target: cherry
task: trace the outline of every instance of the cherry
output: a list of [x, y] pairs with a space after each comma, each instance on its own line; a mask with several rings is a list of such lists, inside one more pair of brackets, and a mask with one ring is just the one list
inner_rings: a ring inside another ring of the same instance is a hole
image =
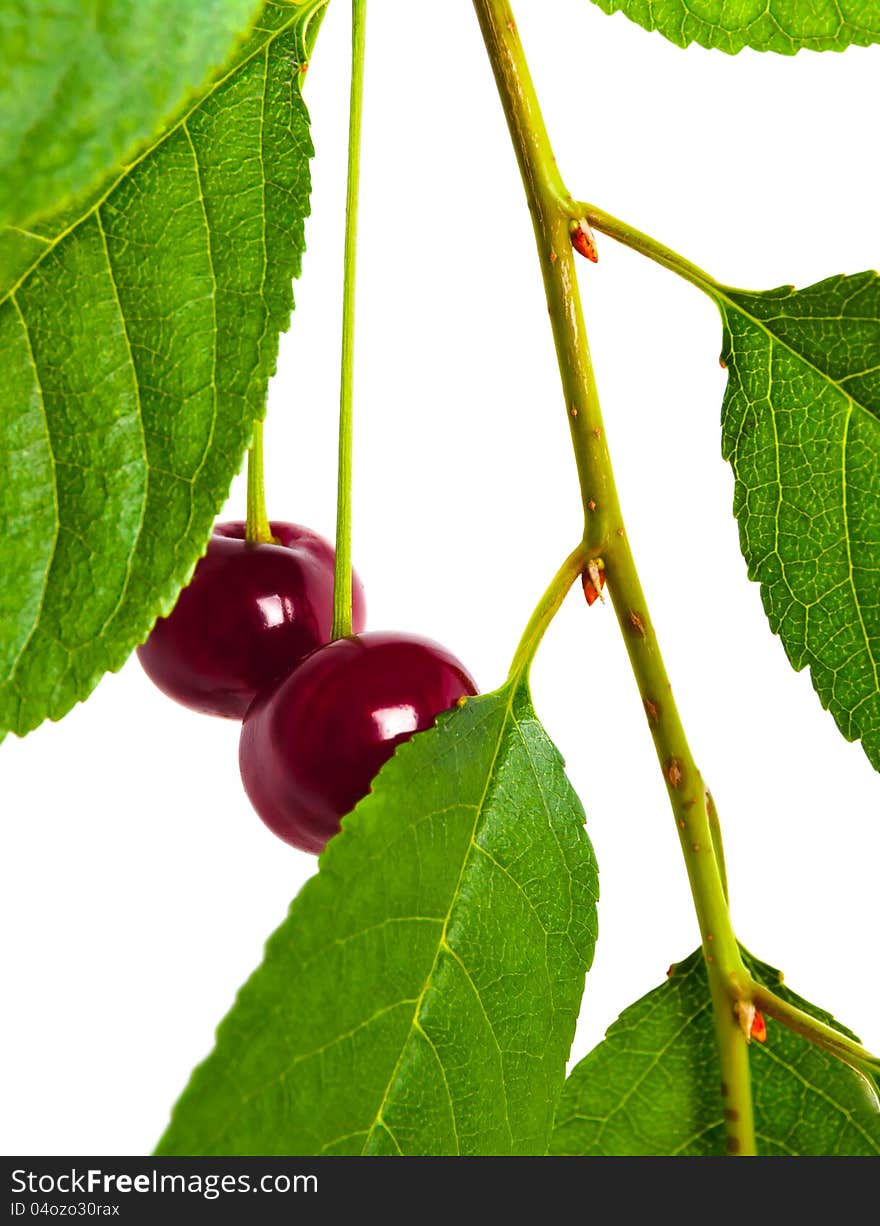
[[[250, 544], [245, 541], [245, 524], [238, 522], [216, 524], [206, 552], [169, 616], [159, 620], [138, 654], [146, 673], [165, 694], [196, 711], [240, 720], [258, 693], [282, 676], [310, 652], [330, 640], [332, 624], [334, 549], [323, 537], [299, 525], [273, 521], [270, 526], [278, 544]], [[353, 576], [353, 626], [359, 631], [364, 625], [364, 598], [361, 583]]]
[[297, 848], [318, 853], [339, 829], [341, 819], [370, 789], [371, 781], [399, 744], [432, 725], [439, 713], [455, 705], [461, 697], [478, 693], [473, 679], [457, 659], [437, 643], [425, 638], [395, 633], [371, 632], [334, 641], [316, 650], [273, 690], [259, 697], [245, 716], [240, 743], [240, 767], [245, 789], [259, 816], [274, 833]]

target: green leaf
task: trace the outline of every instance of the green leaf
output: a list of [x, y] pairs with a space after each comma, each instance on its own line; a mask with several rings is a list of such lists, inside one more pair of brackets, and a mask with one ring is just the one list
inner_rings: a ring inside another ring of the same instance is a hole
[[400, 748], [321, 857], [319, 873], [306, 884], [220, 1029], [214, 1053], [195, 1071], [158, 1149], [159, 1154], [544, 1154], [595, 941], [596, 868], [580, 804], [565, 776], [562, 761], [535, 718], [526, 688], [506, 688], [472, 700]]
[[48, 717], [57, 719], [89, 693], [105, 671], [119, 668], [159, 615], [168, 613], [202, 550], [264, 405], [266, 387], [293, 304], [291, 281], [299, 272], [308, 202], [310, 142], [297, 65], [306, 59], [326, 0], [301, 6], [267, 4], [249, 40], [199, 101], [181, 113], [132, 168], [105, 183], [87, 204], [26, 235], [8, 229], [0, 235], [0, 574], [16, 580], [0, 584], [0, 728], [23, 734]]
[[[550, 1152], [563, 1155], [724, 1155], [725, 1139], [716, 1045], [707, 975], [699, 950], [673, 969], [666, 982], [627, 1009], [608, 1031], [605, 1040], [577, 1065], [568, 1079], [559, 1104]], [[772, 1020], [767, 1019], [767, 1042], [750, 1046], [756, 1129], [760, 1154], [815, 1156], [880, 1154], [880, 1114], [875, 1089], [849, 1067]], [[755, 979], [814, 1016], [855, 1039], [831, 1017], [782, 986], [780, 973], [744, 953], [745, 962]]]
[[723, 453], [735, 473], [734, 508], [750, 577], [761, 582], [763, 602], [773, 631], [779, 634], [795, 670], [809, 666], [816, 691], [848, 740], [860, 739], [873, 765], [880, 770], [880, 278], [874, 273], [835, 277], [801, 291], [786, 287], [761, 294], [719, 288], [717, 298], [725, 324], [723, 360], [730, 371], [723, 409]]
[[207, 76], [227, 59], [261, 7], [257, 0], [100, 0], [87, 4], [80, 0], [11, 0], [0, 9], [0, 224], [22, 224], [59, 206], [64, 200], [94, 186], [99, 177], [129, 156]]
[[658, 31], [676, 46], [684, 47], [693, 42], [734, 55], [744, 48], [790, 55], [803, 48], [816, 51], [841, 50], [851, 45], [864, 46], [880, 41], [880, 6], [876, 0], [689, 0], [593, 0], [606, 13], [622, 12], [631, 20], [650, 31]]

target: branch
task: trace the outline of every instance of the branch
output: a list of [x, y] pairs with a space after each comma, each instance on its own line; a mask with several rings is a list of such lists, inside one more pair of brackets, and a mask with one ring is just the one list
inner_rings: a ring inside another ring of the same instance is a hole
[[556, 164], [508, 0], [474, 0], [474, 5], [496, 81], [521, 173], [533, 224], [558, 359], [583, 502], [585, 558], [603, 560], [606, 580], [640, 692], [675, 818], [700, 927], [711, 992], [720, 1057], [728, 1149], [731, 1154], [756, 1154], [747, 1038], [740, 1026], [735, 1005], [747, 1001], [751, 986], [730, 921], [722, 869], [717, 856], [706, 789], [690, 751], [661, 656], [628, 541], [616, 491], [583, 318], [572, 249], [573, 225], [584, 209], [567, 193]]

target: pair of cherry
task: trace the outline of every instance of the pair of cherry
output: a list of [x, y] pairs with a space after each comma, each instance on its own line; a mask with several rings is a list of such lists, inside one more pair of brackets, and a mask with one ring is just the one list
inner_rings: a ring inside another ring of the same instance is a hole
[[205, 554], [169, 616], [159, 620], [138, 654], [146, 673], [165, 694], [199, 712], [243, 720], [239, 759], [243, 784], [260, 818], [283, 840], [303, 850], [319, 852], [338, 829], [340, 820], [370, 789], [373, 778], [401, 742], [431, 725], [437, 715], [478, 690], [464, 666], [441, 646], [425, 638], [397, 633], [364, 632], [365, 614], [363, 587], [352, 575], [352, 636], [332, 641], [334, 549], [323, 537], [297, 524], [271, 522], [274, 544], [247, 543], [243, 522], [216, 524]]

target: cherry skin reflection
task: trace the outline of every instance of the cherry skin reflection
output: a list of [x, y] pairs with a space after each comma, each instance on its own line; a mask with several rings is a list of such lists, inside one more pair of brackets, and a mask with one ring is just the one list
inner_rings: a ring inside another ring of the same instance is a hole
[[373, 778], [401, 742], [432, 725], [438, 715], [478, 689], [468, 672], [450, 652], [427, 638], [394, 633], [370, 632], [335, 641], [315, 651], [274, 690], [256, 701], [244, 720], [240, 744], [240, 767], [245, 789], [260, 818], [281, 838], [304, 851], [319, 852], [339, 828], [340, 821], [369, 791]]
[[[147, 641], [138, 650], [138, 657], [148, 675], [164, 693], [188, 707], [209, 714], [241, 720], [257, 694], [279, 679], [310, 652], [329, 641], [332, 628], [334, 550], [328, 541], [305, 527], [278, 521], [269, 525], [278, 544], [247, 544], [244, 522], [217, 523], [205, 554], [169, 616], [158, 621]], [[361, 582], [353, 575], [353, 626], [360, 631], [364, 624], [364, 597]]]

